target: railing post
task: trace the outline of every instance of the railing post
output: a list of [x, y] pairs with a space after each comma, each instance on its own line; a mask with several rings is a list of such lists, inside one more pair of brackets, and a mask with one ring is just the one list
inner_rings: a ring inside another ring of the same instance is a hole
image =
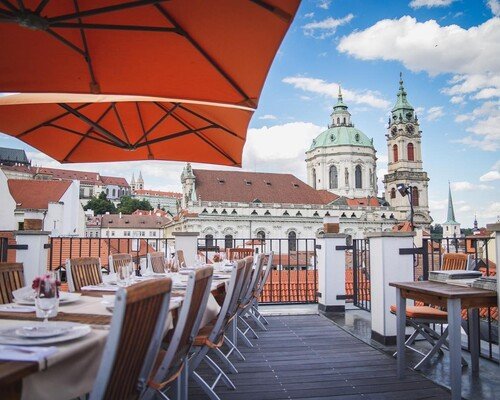
[[399, 250], [403, 248], [409, 249], [413, 249], [413, 238], [416, 234], [412, 232], [374, 232], [366, 235], [370, 242], [371, 292], [371, 306], [372, 328], [371, 338], [386, 345], [391, 345], [396, 344], [396, 332], [397, 334], [396, 318], [390, 311], [390, 306], [396, 303], [396, 292], [395, 288], [389, 286], [389, 282], [409, 282], [414, 280], [413, 263], [413, 256], [410, 254], [400, 254]]
[[48, 240], [50, 232], [44, 231], [27, 231], [17, 231], [14, 233], [16, 238], [16, 245], [26, 247], [28, 248], [16, 250], [16, 261], [23, 264], [25, 280], [26, 285], [30, 286], [34, 278], [46, 272], [47, 271], [49, 242]]
[[172, 234], [175, 238], [175, 250], [183, 250], [184, 255], [187, 266], [194, 266], [198, 249], [198, 240], [199, 232], [173, 232]]
[[[497, 267], [498, 265], [500, 260], [500, 223], [497, 223], [493, 224], [489, 224], [487, 225], [487, 229], [495, 233], [495, 260]], [[497, 303], [500, 304], [500, 279], [497, 278]], [[500, 324], [498, 324], [498, 337], [500, 337]], [[498, 267], [497, 268], [497, 277], [498, 275]]]
[[345, 251], [347, 235], [343, 234], [326, 233], [317, 237], [318, 271], [318, 286], [319, 290], [318, 307], [319, 311], [326, 312], [345, 312]]

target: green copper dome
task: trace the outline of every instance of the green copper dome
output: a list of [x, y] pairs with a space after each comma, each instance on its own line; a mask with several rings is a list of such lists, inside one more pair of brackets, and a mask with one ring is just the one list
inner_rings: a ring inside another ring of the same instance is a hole
[[363, 132], [351, 126], [334, 126], [323, 132], [313, 140], [310, 150], [321, 147], [341, 146], [344, 145], [356, 146], [373, 147], [373, 141], [366, 136]]

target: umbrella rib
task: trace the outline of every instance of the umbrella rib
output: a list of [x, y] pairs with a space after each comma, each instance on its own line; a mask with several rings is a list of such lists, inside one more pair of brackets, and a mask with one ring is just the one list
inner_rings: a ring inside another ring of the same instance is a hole
[[108, 139], [112, 142], [118, 147], [125, 148], [129, 147], [125, 142], [110, 132], [106, 129], [71, 107], [65, 103], [58, 103], [60, 107], [61, 107], [69, 112], [82, 121], [86, 123], [90, 126], [94, 128], [94, 130], [102, 135]]
[[[68, 112], [64, 112], [64, 113], [53, 118], [40, 124], [36, 125], [36, 126], [25, 131], [14, 137], [19, 138], [20, 138], [32, 132], [33, 131], [38, 129], [44, 126], [47, 126], [52, 124], [52, 122], [57, 121], [57, 120], [66, 116], [70, 113]], [[90, 105], [90, 103], [86, 103], [77, 107], [76, 110], [79, 110], [84, 108]]]
[[238, 163], [230, 156], [223, 150], [218, 146], [200, 133], [199, 132], [195, 132], [196, 136], [198, 137], [206, 143], [211, 147], [221, 154], [226, 158], [232, 162], [233, 164], [237, 165]]
[[51, 29], [50, 28], [45, 31], [46, 32], [67, 46], [81, 55], [85, 57], [86, 56], [85, 51], [81, 49]]
[[70, 20], [78, 18], [96, 15], [99, 15], [110, 12], [120, 11], [131, 8], [139, 7], [147, 5], [153, 5], [160, 2], [166, 1], [168, 0], [139, 0], [122, 4], [92, 9], [81, 12], [56, 16], [48, 19], [50, 23], [51, 22]]
[[146, 142], [139, 143], [136, 147], [138, 148], [151, 145], [156, 143], [173, 139], [190, 134], [195, 133], [195, 132], [208, 129], [213, 128], [212, 126], [207, 126], [202, 128], [194, 129], [188, 129], [166, 136], [154, 139], [152, 139]]
[[[175, 103], [173, 108], [169, 110], [165, 110], [164, 108], [160, 106], [160, 110], [161, 109], [166, 113], [147, 131], [145, 131], [143, 135], [135, 142], [134, 146], [135, 146], [142, 141], [142, 140], [147, 139], [147, 135], [153, 131], [157, 126], [167, 118], [168, 118], [173, 111], [179, 106], [179, 103]], [[159, 106], [158, 102], [152, 102], [156, 105]]]
[[148, 152], [148, 156], [152, 156], [151, 148], [150, 147], [147, 140], [147, 136], [148, 133], [146, 132], [142, 116], [138, 102], [135, 103], [138, 114], [141, 127], [143, 134], [143, 135], [146, 139], [146, 141], [143, 143], [146, 143]]
[[155, 4], [155, 6], [164, 17], [179, 30], [180, 34], [208, 61], [229, 84], [244, 98], [244, 102], [254, 108], [257, 106], [255, 101], [248, 96], [245, 92], [238, 84], [196, 41], [180, 26], [177, 22], [165, 9], [161, 4]]
[[2, 15], [7, 18], [12, 19], [14, 19], [14, 14], [13, 14], [7, 10], [3, 9], [0, 9], [0, 15]]
[[25, 6], [23, 0], [17, 0], [18, 5], [19, 9], [19, 10], [24, 12], [25, 10]]
[[128, 137], [127, 133], [125, 129], [120, 115], [119, 114], [115, 101], [114, 103], [113, 101], [112, 105], [115, 115], [119, 124], [121, 130], [130, 148], [131, 144], [131, 143]]
[[249, 0], [253, 3], [261, 7], [274, 14], [287, 23], [291, 21], [292, 17], [290, 14], [279, 8], [269, 4], [265, 1], [261, 0]]
[[16, 7], [7, 0], [0, 0], [0, 3], [4, 4], [4, 5], [12, 11], [17, 12], [18, 12], [18, 8], [17, 10]]
[[[45, 125], [48, 126], [53, 127], [69, 133], [71, 133], [81, 137], [85, 134], [69, 128], [54, 124], [53, 123]], [[115, 144], [109, 141], [109, 140], [96, 137], [89, 136], [88, 139], [93, 140], [109, 145], [113, 145]], [[96, 132], [93, 132], [97, 135], [100, 135]]]
[[40, 14], [43, 10], [50, 0], [41, 0], [35, 11], [35, 14]]
[[59, 22], [49, 24], [52, 27], [60, 28], [79, 29], [85, 29], [108, 30], [137, 31], [152, 32], [170, 32], [179, 33], [178, 29], [174, 28], [152, 26], [130, 25], [101, 24], [89, 23], [81, 23]]
[[[89, 137], [90, 133], [92, 133], [93, 129], [91, 126], [85, 133], [75, 145], [67, 154], [64, 158], [62, 162], [66, 162], [68, 159], [74, 152], [82, 143], [83, 141]], [[109, 112], [113, 107], [113, 105], [110, 105], [102, 114], [96, 121], [96, 123], [100, 123], [100, 122]]]

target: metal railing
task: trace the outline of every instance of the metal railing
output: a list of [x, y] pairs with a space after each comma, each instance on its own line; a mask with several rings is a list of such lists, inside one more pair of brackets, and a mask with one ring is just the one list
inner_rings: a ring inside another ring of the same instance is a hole
[[147, 254], [156, 251], [163, 251], [165, 255], [172, 257], [174, 252], [174, 239], [168, 238], [158, 238], [154, 239], [138, 238], [91, 238], [69, 237], [54, 237], [50, 239], [48, 259], [48, 269], [51, 270], [62, 268], [64, 270], [67, 259], [78, 257], [100, 257], [101, 265], [104, 269], [109, 269], [108, 261], [110, 254], [123, 253], [127, 253], [131, 254], [133, 261], [139, 266], [148, 267]]
[[353, 291], [353, 305], [359, 308], [371, 312], [371, 298], [370, 275], [370, 257], [369, 250], [370, 252], [369, 239], [354, 239], [352, 246], [352, 269]]
[[0, 237], [0, 262], [7, 262], [8, 258], [9, 239], [6, 237]]
[[204, 255], [206, 262], [212, 262], [215, 255], [222, 252], [229, 253], [229, 249], [238, 248], [245, 248], [252, 249], [255, 254], [273, 251], [272, 271], [264, 287], [260, 302], [269, 304], [312, 303], [317, 303], [318, 280], [317, 269], [316, 238], [264, 238], [199, 238], [198, 243], [198, 252]]

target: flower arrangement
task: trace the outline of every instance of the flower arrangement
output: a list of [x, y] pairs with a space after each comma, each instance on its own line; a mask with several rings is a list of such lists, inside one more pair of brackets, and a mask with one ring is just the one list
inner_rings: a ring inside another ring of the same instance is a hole
[[[45, 274], [40, 276], [35, 277], [32, 283], [32, 289], [37, 293], [43, 293], [45, 297], [55, 297], [59, 297], [59, 289], [58, 289], [61, 285], [61, 281], [55, 278], [50, 274]], [[53, 291], [55, 287], [55, 296]]]

